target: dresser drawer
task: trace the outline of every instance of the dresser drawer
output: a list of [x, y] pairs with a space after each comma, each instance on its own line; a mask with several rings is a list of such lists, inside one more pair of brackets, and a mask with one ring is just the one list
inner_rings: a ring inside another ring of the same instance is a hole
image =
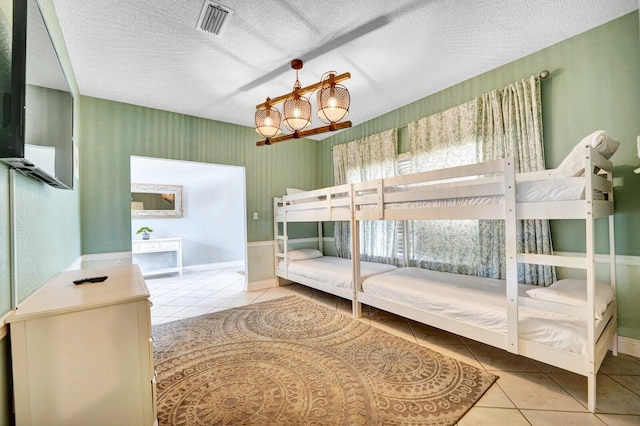
[[180, 241], [164, 241], [162, 242], [161, 243], [161, 249], [164, 250], [176, 250], [180, 248]]
[[139, 252], [149, 252], [161, 250], [161, 243], [159, 242], [141, 242], [136, 244]]

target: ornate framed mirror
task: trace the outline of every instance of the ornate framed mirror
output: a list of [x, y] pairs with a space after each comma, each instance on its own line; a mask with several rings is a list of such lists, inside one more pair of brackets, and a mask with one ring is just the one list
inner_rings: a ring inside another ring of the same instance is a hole
[[183, 217], [182, 194], [182, 186], [178, 185], [131, 183], [131, 213], [132, 217], [150, 217], [173, 218]]

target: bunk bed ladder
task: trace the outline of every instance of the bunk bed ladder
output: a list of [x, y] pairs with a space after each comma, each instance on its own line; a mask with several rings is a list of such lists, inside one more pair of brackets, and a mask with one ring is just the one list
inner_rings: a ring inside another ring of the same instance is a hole
[[515, 167], [513, 158], [508, 158], [504, 160], [504, 169], [503, 173], [504, 183], [505, 248], [506, 264], [507, 328], [507, 350], [515, 354], [519, 354], [518, 343], [518, 299], [517, 246], [516, 241], [517, 233]]

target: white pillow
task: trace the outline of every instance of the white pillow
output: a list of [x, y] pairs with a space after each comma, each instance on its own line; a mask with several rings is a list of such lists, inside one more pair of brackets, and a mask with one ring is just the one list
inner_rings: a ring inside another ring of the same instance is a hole
[[559, 178], [580, 176], [584, 174], [584, 156], [585, 148], [590, 145], [597, 149], [605, 158], [609, 159], [615, 153], [619, 146], [620, 142], [610, 137], [603, 130], [599, 130], [583, 138], [572, 150], [553, 173], [553, 177]]
[[[564, 279], [556, 282], [548, 287], [542, 287], [525, 291], [529, 296], [536, 299], [567, 304], [577, 306], [586, 306], [587, 290], [586, 280], [580, 279]], [[611, 286], [603, 283], [596, 283], [596, 293], [595, 302], [596, 308], [595, 317], [600, 320], [609, 303], [613, 300], [614, 296]]]
[[291, 261], [306, 260], [316, 258], [323, 257], [323, 253], [318, 250], [314, 249], [298, 249], [296, 250], [289, 250], [287, 253], [287, 260]]

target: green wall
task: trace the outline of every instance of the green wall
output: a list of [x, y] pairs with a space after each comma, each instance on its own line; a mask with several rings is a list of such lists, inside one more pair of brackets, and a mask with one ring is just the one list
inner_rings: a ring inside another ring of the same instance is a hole
[[[79, 200], [80, 192], [77, 185], [73, 191], [56, 189], [15, 172], [14, 185], [10, 185], [9, 168], [2, 163], [0, 167], [0, 317], [9, 311], [11, 306], [11, 294], [10, 277], [13, 272], [18, 288], [18, 300], [22, 300], [40, 287], [53, 276], [70, 265], [81, 255], [80, 240], [80, 221]], [[77, 100], [79, 94], [66, 48], [61, 33], [52, 0], [39, 0], [45, 19], [65, 71], [68, 75], [71, 90]], [[4, 338], [0, 344], [0, 425], [8, 425], [11, 421], [8, 402], [10, 398], [9, 350], [8, 339]], [[13, 191], [16, 215], [15, 220], [16, 229], [14, 244], [17, 250], [12, 252], [9, 228], [10, 221], [9, 198], [10, 190]], [[75, 143], [80, 145], [77, 122], [74, 128]], [[15, 269], [11, 270], [10, 258], [13, 254], [16, 260]], [[74, 106], [74, 116], [79, 117], [81, 113], [76, 102]]]
[[[636, 138], [640, 133], [640, 43], [638, 10], [604, 25], [491, 71], [478, 76], [347, 130], [323, 141], [319, 154], [322, 164], [319, 170], [319, 186], [329, 186], [333, 184], [332, 164], [330, 147], [395, 127], [400, 129], [400, 152], [409, 151], [408, 137], [403, 126], [409, 122], [468, 101], [481, 94], [547, 69], [552, 75], [542, 82], [542, 98], [545, 154], [547, 168], [556, 167], [582, 137], [601, 128], [621, 141], [621, 147], [613, 157], [614, 175], [623, 179], [623, 185], [615, 188], [616, 255], [640, 256], [640, 176], [631, 171], [640, 164], [636, 151]], [[640, 275], [636, 267], [633, 273], [624, 275], [618, 284], [620, 324], [620, 335], [640, 339], [640, 311], [636, 309], [640, 300]], [[552, 221], [553, 244], [556, 251], [584, 252], [584, 221]], [[598, 237], [598, 252], [608, 253], [608, 240]], [[606, 220], [600, 220], [596, 235], [606, 235]]]
[[[81, 168], [80, 173], [82, 205], [82, 248], [84, 254], [129, 251], [131, 246], [130, 213], [130, 155], [194, 161], [245, 167], [246, 180], [247, 236], [249, 242], [273, 240], [273, 197], [283, 195], [286, 185], [309, 189], [316, 185], [317, 167], [317, 142], [303, 139], [266, 147], [256, 147], [257, 135], [251, 128], [153, 109], [88, 97], [81, 97], [82, 118], [81, 123], [83, 147], [80, 151]], [[273, 271], [251, 268], [256, 264], [249, 249], [249, 282], [273, 278]], [[259, 220], [252, 220], [253, 212], [259, 212]]]

